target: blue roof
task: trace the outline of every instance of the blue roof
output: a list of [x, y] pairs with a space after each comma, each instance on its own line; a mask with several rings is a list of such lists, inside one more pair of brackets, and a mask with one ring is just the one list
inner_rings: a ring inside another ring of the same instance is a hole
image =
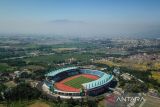
[[54, 76], [60, 73], [68, 70], [77, 69], [79, 67], [67, 67], [69, 68], [64, 68], [53, 71], [50, 72], [45, 75], [46, 76]]
[[106, 84], [110, 82], [113, 78], [113, 75], [111, 75], [104, 73], [104, 75], [98, 79], [97, 80], [86, 83], [82, 84], [83, 87], [88, 90], [89, 89], [93, 89]]

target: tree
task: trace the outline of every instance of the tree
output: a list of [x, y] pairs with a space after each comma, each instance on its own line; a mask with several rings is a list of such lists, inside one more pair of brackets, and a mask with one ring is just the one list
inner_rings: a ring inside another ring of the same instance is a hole
[[4, 95], [7, 101], [8, 100], [12, 101], [21, 100], [29, 100], [39, 98], [41, 94], [41, 92], [35, 88], [32, 88], [29, 84], [25, 83], [22, 83], [18, 85], [17, 86], [10, 89], [4, 93]]
[[76, 103], [72, 97], [67, 101], [67, 102], [69, 106], [69, 107], [73, 107], [77, 104]]
[[3, 84], [0, 84], [0, 101], [4, 100], [4, 95], [3, 95], [5, 90], [8, 88]]
[[88, 99], [87, 103], [89, 107], [98, 107], [98, 105], [95, 98], [92, 97], [88, 97]]

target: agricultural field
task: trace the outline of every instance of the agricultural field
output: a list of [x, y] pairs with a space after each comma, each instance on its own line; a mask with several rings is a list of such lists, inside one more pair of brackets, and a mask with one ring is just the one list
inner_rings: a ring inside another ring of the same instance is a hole
[[27, 58], [24, 60], [27, 62], [35, 62], [48, 63], [59, 62], [63, 62], [68, 59], [71, 58], [73, 58], [77, 60], [84, 61], [88, 61], [92, 58], [98, 57], [98, 55], [96, 56], [89, 53], [69, 53], [67, 54], [58, 54], [48, 55], [42, 56], [38, 56]]
[[160, 70], [160, 62], [156, 62], [155, 64], [154, 62], [153, 69], [156, 70]]
[[152, 77], [160, 83], [160, 72], [152, 72]]
[[96, 63], [105, 64], [111, 67], [115, 67], [114, 66], [118, 67], [122, 66], [120, 67], [125, 67], [134, 69], [142, 71], [145, 71], [149, 69], [146, 64], [140, 64], [131, 62], [133, 61], [127, 62], [118, 62], [106, 60], [100, 60], [96, 61]]
[[112, 61], [106, 60], [98, 60], [96, 61], [95, 62], [95, 63], [104, 64], [109, 66], [110, 67], [117, 66], [121, 66], [117, 64]]
[[[154, 60], [151, 60], [150, 58], [150, 60], [146, 58], [138, 58], [130, 57], [128, 58], [123, 58], [117, 59], [119, 58], [107, 59], [103, 59], [95, 61], [95, 63], [104, 64], [105, 64], [111, 67], [117, 66], [120, 67], [124, 67], [136, 70], [143, 71], [151, 70], [156, 71], [160, 70], [160, 63], [158, 59]], [[143, 55], [140, 57], [144, 57]], [[148, 55], [148, 57], [152, 57], [150, 56]]]
[[57, 52], [70, 51], [74, 51], [79, 49], [77, 48], [55, 48], [57, 49], [52, 49]]
[[64, 83], [64, 84], [75, 88], [79, 88], [78, 89], [82, 87], [81, 84], [93, 81], [93, 79], [87, 78], [83, 76], [79, 76], [81, 77], [78, 77]]

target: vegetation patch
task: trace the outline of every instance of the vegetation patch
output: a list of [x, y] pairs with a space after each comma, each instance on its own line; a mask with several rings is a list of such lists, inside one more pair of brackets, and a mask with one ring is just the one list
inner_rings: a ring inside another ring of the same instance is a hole
[[10, 82], [6, 82], [5, 85], [10, 88], [13, 87], [17, 86], [15, 85], [17, 84], [13, 81], [8, 81]]
[[160, 72], [152, 72], [152, 76], [156, 81], [157, 79], [160, 84]]
[[8, 64], [4, 63], [0, 63], [0, 72], [11, 71], [12, 70], [12, 66], [11, 68]]
[[48, 103], [38, 101], [26, 107], [50, 107], [50, 105], [46, 104]]

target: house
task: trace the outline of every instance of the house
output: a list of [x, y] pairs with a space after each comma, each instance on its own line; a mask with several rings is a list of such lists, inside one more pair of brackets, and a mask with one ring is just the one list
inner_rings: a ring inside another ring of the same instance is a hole
[[120, 68], [114, 68], [113, 73], [115, 73], [117, 75], [121, 74], [120, 73]]
[[21, 73], [21, 71], [16, 71], [13, 73], [17, 76], [15, 77], [19, 77]]

